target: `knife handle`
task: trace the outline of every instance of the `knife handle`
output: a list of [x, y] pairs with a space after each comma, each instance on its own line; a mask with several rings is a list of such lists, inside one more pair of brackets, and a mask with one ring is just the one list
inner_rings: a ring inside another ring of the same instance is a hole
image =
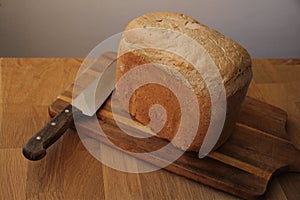
[[30, 139], [28, 141], [23, 147], [23, 154], [27, 159], [32, 160], [39, 160], [43, 158], [46, 154], [46, 149], [49, 147], [60, 138], [67, 129], [72, 125], [73, 121], [72, 105], [70, 104], [69, 104], [59, 113], [43, 128], [35, 135]]

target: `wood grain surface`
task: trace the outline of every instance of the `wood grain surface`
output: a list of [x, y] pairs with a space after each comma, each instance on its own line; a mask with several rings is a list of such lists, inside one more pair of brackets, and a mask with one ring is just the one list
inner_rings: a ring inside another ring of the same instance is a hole
[[[4, 58], [0, 61], [1, 66], [0, 115], [1, 119], [0, 146], [0, 176], [1, 180], [0, 193], [0, 199], [237, 199], [235, 197], [163, 170], [144, 174], [130, 174], [117, 171], [103, 165], [89, 154], [84, 148], [75, 132], [70, 130], [51, 148], [46, 158], [37, 162], [32, 162], [25, 159], [21, 152], [22, 145], [50, 119], [47, 110], [50, 103], [54, 101], [57, 95], [63, 92], [68, 85], [73, 82], [82, 59], [38, 59]], [[300, 59], [253, 59], [253, 65], [254, 77], [248, 95], [262, 100], [286, 110], [291, 118], [291, 125], [294, 129], [299, 128], [300, 110]], [[272, 180], [265, 196], [268, 199], [300, 199], [300, 174], [294, 173], [280, 175]], [[290, 136], [295, 144], [300, 147], [299, 131], [293, 131]], [[113, 149], [102, 149], [103, 154]]]
[[[199, 159], [197, 152], [183, 152], [171, 145], [168, 150], [164, 151], [162, 147], [169, 145], [168, 141], [155, 137], [151, 137], [156, 134], [136, 121], [132, 124], [130, 123], [131, 119], [123, 109], [119, 107], [114, 106], [114, 113], [112, 113], [111, 102], [109, 98], [97, 113], [98, 120], [83, 116], [82, 114], [74, 115], [76, 120], [76, 129], [80, 131], [82, 141], [92, 154], [103, 162], [106, 159], [114, 163], [109, 165], [118, 168], [124, 163], [123, 171], [133, 170], [137, 172], [140, 169], [145, 170], [151, 166], [143, 162], [141, 165], [139, 160], [127, 156], [127, 152], [152, 152], [158, 150], [162, 153], [156, 154], [133, 154], [133, 156], [154, 165], [179, 175], [210, 186], [246, 199], [252, 199], [260, 197], [264, 194], [271, 177], [278, 172], [283, 173], [287, 171], [300, 172], [300, 151], [296, 150], [289, 140], [286, 130], [287, 124], [287, 113], [279, 108], [247, 96], [241, 110], [236, 127], [231, 136], [222, 147], [211, 153], [204, 159]], [[97, 74], [92, 67], [88, 67], [78, 78], [80, 82], [72, 83], [49, 107], [49, 113], [56, 118], [59, 114], [72, 100], [73, 87], [78, 87], [75, 93], [79, 93], [86, 87], [86, 82], [94, 80], [90, 74]], [[103, 71], [104, 68], [116, 58], [116, 54], [112, 52], [106, 52], [98, 60], [98, 71]], [[112, 150], [102, 155], [102, 149], [106, 149], [107, 145], [117, 149], [123, 149], [124, 153], [119, 152], [115, 156]], [[176, 153], [183, 154], [182, 156], [166, 166], [166, 164]], [[142, 139], [129, 136], [128, 133], [133, 134], [148, 136], [151, 138]], [[126, 134], [120, 128], [120, 124], [129, 132]], [[99, 125], [106, 135], [98, 131]], [[126, 162], [120, 162], [120, 157]], [[91, 145], [92, 138], [96, 139]]]

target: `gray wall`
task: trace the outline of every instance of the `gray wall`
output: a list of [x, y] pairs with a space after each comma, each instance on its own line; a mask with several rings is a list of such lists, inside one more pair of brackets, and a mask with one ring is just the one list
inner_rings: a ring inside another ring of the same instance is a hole
[[85, 57], [93, 47], [106, 38], [115, 33], [122, 31], [128, 22], [133, 18], [151, 11], [176, 11], [186, 14], [211, 27], [216, 29], [245, 46], [253, 57], [300, 57], [300, 0], [221, 0], [149, 0], [35, 0], [0, 0], [0, 56], [27, 57]]

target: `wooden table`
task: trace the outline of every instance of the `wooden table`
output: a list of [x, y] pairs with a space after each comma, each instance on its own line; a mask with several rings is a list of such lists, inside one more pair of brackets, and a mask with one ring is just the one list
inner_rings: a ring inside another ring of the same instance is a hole
[[[22, 145], [49, 120], [48, 109], [49, 104], [74, 80], [82, 59], [64, 58], [0, 58], [1, 86], [0, 97], [0, 177], [1, 181], [0, 192], [0, 199], [237, 199], [235, 197], [206, 186], [175, 175], [164, 170], [143, 174], [131, 174], [120, 172], [105, 166], [91, 156], [84, 148], [76, 132], [69, 130], [54, 146], [50, 148], [45, 159], [37, 162], [28, 161], [23, 156], [21, 152]], [[254, 77], [248, 95], [277, 106], [287, 111], [291, 119], [295, 121], [298, 131], [293, 132], [291, 137], [300, 149], [300, 59], [253, 59], [253, 66]], [[277, 176], [272, 180], [266, 194], [267, 199], [300, 199], [300, 174], [290, 173]]]

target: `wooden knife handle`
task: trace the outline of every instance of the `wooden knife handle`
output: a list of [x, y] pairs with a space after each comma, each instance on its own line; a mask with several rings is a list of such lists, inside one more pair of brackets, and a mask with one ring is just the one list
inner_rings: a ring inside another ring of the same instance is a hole
[[23, 146], [23, 154], [27, 159], [32, 160], [39, 160], [43, 158], [46, 154], [46, 149], [59, 139], [68, 128], [72, 125], [73, 121], [72, 105], [70, 104], [69, 104], [58, 114], [43, 128], [35, 135]]

